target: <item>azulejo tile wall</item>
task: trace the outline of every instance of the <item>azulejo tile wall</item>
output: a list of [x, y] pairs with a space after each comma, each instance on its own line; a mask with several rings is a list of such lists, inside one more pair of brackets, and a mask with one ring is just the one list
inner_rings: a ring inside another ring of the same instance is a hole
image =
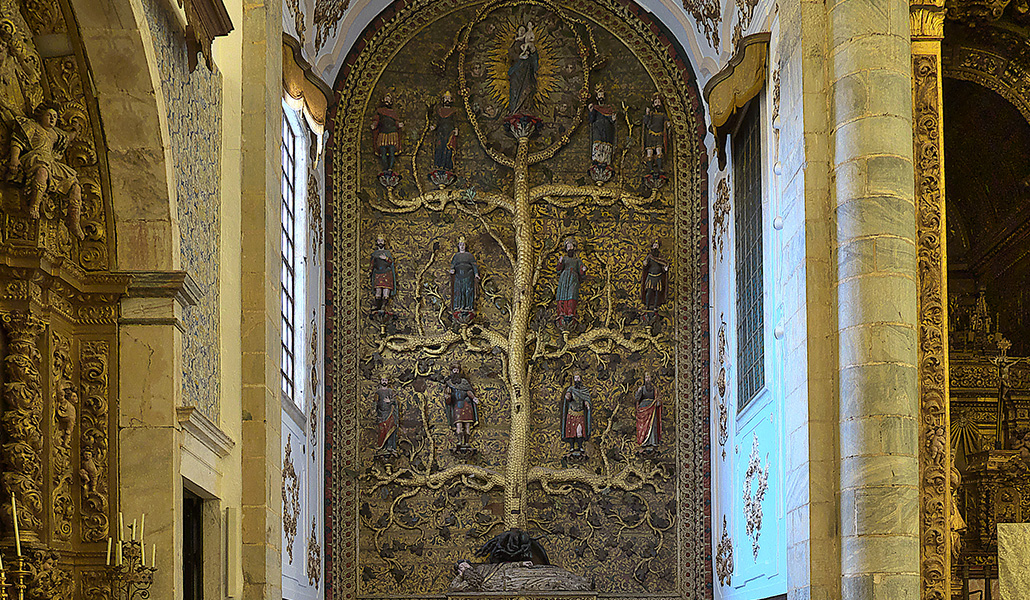
[[143, 6], [152, 37], [166, 108], [172, 158], [176, 173], [176, 204], [180, 230], [181, 268], [189, 272], [201, 289], [201, 296], [197, 305], [185, 308], [183, 316], [183, 404], [197, 406], [212, 420], [217, 420], [219, 413], [219, 332], [220, 164], [222, 81], [219, 72], [209, 70], [202, 60], [191, 74], [185, 39], [174, 17], [159, 0], [143, 0]]

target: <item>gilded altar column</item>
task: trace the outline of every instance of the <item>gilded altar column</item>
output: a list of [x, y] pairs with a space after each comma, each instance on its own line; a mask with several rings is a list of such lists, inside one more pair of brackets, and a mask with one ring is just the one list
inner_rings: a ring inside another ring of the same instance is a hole
[[2, 464], [3, 497], [0, 506], [0, 513], [6, 532], [14, 533], [11, 498], [17, 502], [18, 527], [22, 544], [37, 544], [41, 541], [42, 519], [44, 506], [43, 473], [43, 422], [44, 402], [40, 369], [42, 357], [38, 347], [39, 339], [46, 327], [46, 323], [30, 313], [18, 311], [0, 313], [0, 322], [6, 335], [7, 346], [4, 358], [3, 411], [0, 421], [3, 440], [1, 456]]
[[836, 217], [836, 268], [839, 407], [838, 411], [841, 566], [841, 597], [871, 600], [917, 599], [920, 590], [918, 503], [917, 269], [913, 166], [910, 41], [908, 18], [909, 4], [903, 0], [834, 0], [828, 3], [831, 185]]
[[951, 463], [948, 407], [947, 302], [947, 276], [943, 147], [942, 142], [943, 120], [941, 64], [941, 43], [944, 32], [944, 12], [943, 0], [927, 4], [911, 4], [910, 12], [913, 90], [914, 176], [916, 202], [919, 318], [918, 329], [919, 435], [919, 512], [921, 560], [921, 599], [926, 600], [945, 600], [951, 597], [950, 586], [949, 476]]

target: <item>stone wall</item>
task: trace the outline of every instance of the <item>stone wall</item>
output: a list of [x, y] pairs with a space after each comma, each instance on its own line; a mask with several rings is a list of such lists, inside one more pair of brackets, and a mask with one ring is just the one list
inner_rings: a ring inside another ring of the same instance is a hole
[[180, 233], [180, 268], [188, 272], [201, 289], [198, 304], [184, 308], [182, 401], [184, 405], [197, 406], [212, 420], [218, 420], [220, 408], [219, 295], [220, 229], [220, 178], [222, 111], [222, 79], [220, 73], [208, 69], [202, 60], [191, 74], [185, 39], [176, 18], [162, 0], [143, 0], [144, 11], [151, 33], [167, 117], [170, 152], [177, 178], [175, 203]]

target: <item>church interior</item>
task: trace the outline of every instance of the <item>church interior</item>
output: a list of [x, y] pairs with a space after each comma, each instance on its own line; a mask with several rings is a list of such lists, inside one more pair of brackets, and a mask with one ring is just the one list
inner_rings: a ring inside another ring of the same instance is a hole
[[0, 600], [458, 600], [1022, 600], [1030, 595], [1030, 2], [1020, 0], [0, 0]]

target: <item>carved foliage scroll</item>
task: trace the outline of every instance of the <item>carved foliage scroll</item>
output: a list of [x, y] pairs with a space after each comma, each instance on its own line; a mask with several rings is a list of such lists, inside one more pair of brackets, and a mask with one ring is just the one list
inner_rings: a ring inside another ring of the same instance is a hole
[[763, 523], [763, 509], [762, 505], [768, 486], [769, 465], [767, 456], [766, 467], [762, 467], [757, 435], [755, 435], [746, 473], [743, 492], [744, 514], [746, 521], [746, 533], [751, 542], [754, 559], [757, 560], [760, 548], [759, 539]]
[[922, 599], [927, 600], [944, 600], [949, 598], [949, 541], [947, 503], [949, 474], [948, 467], [947, 403], [946, 309], [942, 292], [944, 261], [943, 249], [944, 217], [941, 179], [943, 167], [940, 154], [941, 140], [941, 107], [939, 91], [939, 63], [936, 55], [914, 55], [914, 92], [916, 198], [917, 204], [917, 249], [919, 277], [918, 371], [920, 396], [919, 452]]
[[50, 391], [52, 411], [51, 439], [52, 457], [52, 482], [51, 503], [53, 515], [53, 534], [56, 539], [67, 540], [71, 537], [74, 508], [72, 498], [72, 474], [71, 461], [72, 435], [75, 425], [78, 396], [72, 386], [72, 377], [71, 342], [66, 336], [52, 330], [50, 334], [51, 365], [50, 372]]
[[38, 539], [44, 502], [41, 489], [43, 479], [42, 460], [43, 441], [42, 436], [43, 401], [40, 373], [41, 354], [37, 346], [39, 337], [45, 329], [46, 323], [31, 314], [20, 312], [0, 313], [0, 319], [7, 337], [7, 350], [3, 360], [5, 378], [3, 388], [4, 409], [0, 421], [3, 433], [3, 443], [0, 449], [4, 469], [3, 478], [5, 503], [0, 510], [6, 527], [13, 529], [11, 503], [5, 500], [12, 494], [16, 497], [19, 508], [19, 526], [24, 539]]
[[731, 586], [732, 576], [734, 569], [732, 540], [729, 536], [726, 517], [724, 514], [723, 519], [722, 535], [717, 548], [716, 559], [716, 571], [720, 584], [724, 586]]
[[288, 434], [288, 438], [285, 446], [282, 471], [283, 478], [282, 491], [283, 513], [283, 530], [286, 540], [286, 549], [290, 564], [293, 564], [293, 547], [297, 534], [300, 515], [300, 486], [292, 456], [292, 434]]
[[82, 388], [84, 398], [80, 423], [80, 447], [81, 451], [80, 474], [82, 489], [82, 539], [87, 542], [100, 542], [109, 535], [108, 504], [109, 412], [109, 343], [105, 341], [86, 341], [81, 344], [80, 357]]

